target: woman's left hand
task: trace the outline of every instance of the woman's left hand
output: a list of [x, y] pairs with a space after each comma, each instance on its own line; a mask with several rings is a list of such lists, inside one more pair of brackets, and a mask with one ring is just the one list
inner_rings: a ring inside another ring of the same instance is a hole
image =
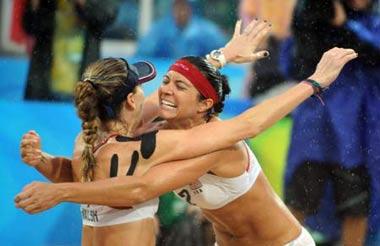
[[264, 40], [268, 37], [269, 32], [271, 28], [271, 24], [266, 21], [258, 20], [254, 20], [241, 32], [241, 23], [240, 19], [236, 24], [234, 34], [232, 38], [222, 50], [226, 59], [228, 63], [246, 63], [253, 62], [259, 59], [269, 56], [269, 52], [265, 50], [263, 51], [256, 51]]

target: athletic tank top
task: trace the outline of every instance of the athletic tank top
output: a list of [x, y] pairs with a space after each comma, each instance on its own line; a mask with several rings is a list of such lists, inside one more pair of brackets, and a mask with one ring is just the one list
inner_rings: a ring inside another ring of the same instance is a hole
[[183, 200], [192, 205], [194, 205], [204, 209], [217, 209], [222, 207], [246, 193], [252, 186], [255, 182], [261, 170], [261, 168], [255, 156], [246, 143], [244, 144], [248, 154], [249, 161], [248, 166], [245, 172], [239, 176], [231, 178], [226, 178], [207, 173], [199, 178], [196, 182], [176, 190], [175, 193]]

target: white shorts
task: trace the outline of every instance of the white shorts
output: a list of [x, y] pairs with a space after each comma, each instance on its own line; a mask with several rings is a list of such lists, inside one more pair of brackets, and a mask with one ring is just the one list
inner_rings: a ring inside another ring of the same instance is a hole
[[301, 233], [297, 238], [290, 242], [284, 245], [285, 246], [314, 246], [316, 245], [315, 242], [308, 231], [303, 227]]
[[[315, 242], [308, 231], [303, 227], [302, 228], [301, 233], [297, 238], [290, 242], [284, 245], [285, 246], [316, 246]], [[214, 246], [218, 246], [217, 242], [215, 242]]]

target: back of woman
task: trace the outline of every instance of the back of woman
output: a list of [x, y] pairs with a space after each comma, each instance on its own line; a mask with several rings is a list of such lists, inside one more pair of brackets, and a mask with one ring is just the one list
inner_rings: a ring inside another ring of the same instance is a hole
[[[115, 208], [106, 206], [85, 204], [81, 204], [81, 213], [83, 222], [82, 241], [82, 245], [155, 245], [155, 226], [154, 215], [157, 210], [158, 204], [157, 198], [132, 207], [121, 207]], [[144, 163], [145, 159], [139, 160], [141, 146], [142, 141], [130, 141], [137, 140], [121, 136], [112, 136], [97, 144], [94, 149], [95, 153], [96, 163], [100, 163], [94, 169], [94, 181], [105, 179], [112, 177], [127, 175], [135, 175], [140, 176], [145, 172]], [[73, 174], [75, 181], [81, 181], [81, 158], [85, 144], [78, 138], [73, 157]]]

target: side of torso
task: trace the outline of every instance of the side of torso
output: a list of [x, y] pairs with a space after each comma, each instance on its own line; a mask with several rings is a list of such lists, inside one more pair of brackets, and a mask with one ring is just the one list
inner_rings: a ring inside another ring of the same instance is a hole
[[240, 143], [236, 146], [225, 150], [220, 154], [224, 156], [220, 160], [221, 163], [216, 164], [214, 169], [202, 176], [195, 182], [179, 189], [176, 189], [175, 192], [178, 196], [187, 202], [203, 209], [217, 209], [222, 207], [246, 193], [254, 183], [261, 169], [256, 158], [245, 143]]

